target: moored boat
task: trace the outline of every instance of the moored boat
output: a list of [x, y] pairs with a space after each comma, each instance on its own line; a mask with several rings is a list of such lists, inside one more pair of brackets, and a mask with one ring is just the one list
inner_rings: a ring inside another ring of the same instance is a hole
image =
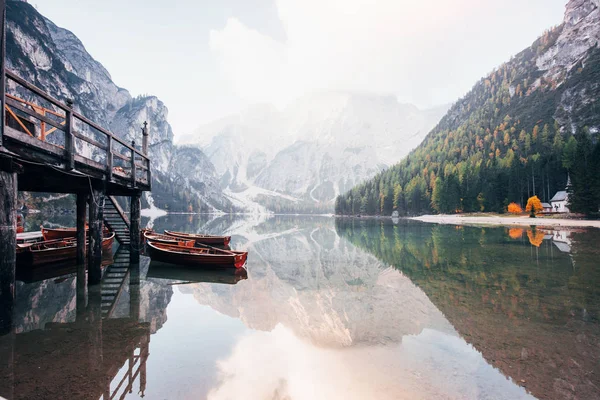
[[224, 250], [213, 248], [184, 247], [173, 245], [154, 242], [151, 241], [147, 243], [148, 253], [153, 260], [179, 265], [198, 266], [231, 267], [241, 268], [246, 263], [247, 257], [247, 252]]
[[145, 241], [158, 242], [156, 243], [168, 244], [185, 247], [194, 247], [197, 242], [193, 239], [186, 240], [186, 239], [156, 233], [150, 230], [145, 230], [143, 234]]
[[[60, 239], [28, 244], [21, 244], [17, 245], [17, 264], [20, 266], [36, 266], [66, 261], [76, 260], [77, 242], [75, 238], [66, 238]], [[103, 252], [111, 251], [115, 235], [114, 233], [110, 233], [109, 235], [103, 238], [102, 245]]]
[[198, 245], [204, 244], [205, 245], [211, 245], [228, 246], [231, 240], [231, 236], [222, 236], [199, 234], [193, 234], [173, 231], [165, 230], [164, 233], [169, 236], [191, 240], [195, 240]]
[[[41, 231], [44, 241], [55, 240], [60, 239], [71, 238], [75, 238], [77, 235], [77, 229], [72, 227], [68, 228], [46, 228], [42, 226]], [[105, 236], [109, 233], [108, 229], [104, 226], [103, 233]], [[86, 236], [88, 231], [88, 227], [86, 225]]]
[[[68, 238], [72, 238], [76, 237], [77, 232], [76, 228], [46, 228], [42, 226], [41, 230], [44, 241], [48, 241]], [[86, 231], [87, 233], [87, 226]]]

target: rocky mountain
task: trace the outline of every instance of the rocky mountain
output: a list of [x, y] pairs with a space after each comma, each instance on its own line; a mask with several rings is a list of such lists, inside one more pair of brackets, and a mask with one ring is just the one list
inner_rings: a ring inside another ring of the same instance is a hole
[[337, 92], [324, 92], [311, 94], [297, 100], [281, 111], [266, 105], [252, 107], [243, 112], [201, 127], [193, 134], [182, 139], [182, 143], [200, 146], [214, 164], [224, 192], [236, 205], [258, 211], [331, 212], [337, 195], [373, 176], [417, 146], [445, 111], [445, 107], [424, 111], [407, 104], [401, 104], [392, 96]]
[[440, 123], [406, 159], [368, 182], [339, 197], [337, 207], [339, 213], [389, 214], [393, 210], [413, 214], [435, 211], [444, 213], [460, 211], [505, 211], [510, 201], [525, 205], [528, 197], [535, 195], [547, 202], [558, 190], [565, 190], [568, 174], [572, 183], [572, 210], [588, 213], [597, 212], [600, 206], [600, 150], [598, 139], [600, 124], [597, 101], [600, 94], [600, 8], [598, 0], [572, 0], [567, 3], [564, 23], [547, 31], [529, 47], [479, 81], [467, 95], [454, 104]]
[[[181, 148], [173, 144], [173, 133], [168, 120], [168, 108], [155, 96], [141, 96], [133, 98], [127, 90], [119, 87], [113, 82], [108, 71], [88, 53], [79, 39], [71, 32], [57, 26], [37, 12], [33, 6], [21, 1], [8, 1], [7, 6], [7, 66], [19, 75], [62, 101], [72, 100], [77, 111], [129, 142], [133, 140], [140, 146], [141, 142], [141, 128], [144, 121], [148, 121], [150, 128], [150, 140], [149, 151], [152, 162], [154, 204], [160, 208], [177, 211], [196, 211], [231, 210], [231, 204], [222, 194], [213, 165], [199, 149]], [[8, 89], [14, 91], [19, 97], [29, 98], [29, 94], [9, 84]]]

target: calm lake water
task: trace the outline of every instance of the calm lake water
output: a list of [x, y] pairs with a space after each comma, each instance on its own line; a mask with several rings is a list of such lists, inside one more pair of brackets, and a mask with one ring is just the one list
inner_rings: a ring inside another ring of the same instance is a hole
[[[407, 221], [338, 219], [321, 217], [220, 217], [171, 215], [150, 222], [158, 232], [167, 229], [232, 235], [232, 248], [249, 250], [247, 276], [230, 272], [193, 272], [156, 264], [144, 257], [139, 268], [131, 268], [118, 298], [107, 295], [110, 284], [89, 291], [87, 299], [73, 271], [57, 277], [53, 271], [25, 274], [18, 283], [15, 333], [0, 338], [3, 378], [0, 382], [0, 395], [12, 399], [162, 399], [293, 399], [599, 399], [600, 391], [600, 231], [444, 226]], [[117, 266], [129, 258], [121, 248], [113, 257]], [[38, 217], [26, 221], [30, 228], [45, 222]], [[54, 222], [69, 225], [70, 215]]]

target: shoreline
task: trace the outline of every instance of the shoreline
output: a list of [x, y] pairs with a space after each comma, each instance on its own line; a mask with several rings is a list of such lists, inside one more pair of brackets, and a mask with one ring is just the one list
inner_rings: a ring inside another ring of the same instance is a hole
[[474, 217], [455, 215], [426, 215], [409, 219], [428, 223], [463, 225], [486, 225], [509, 226], [552, 226], [584, 228], [596, 228], [600, 229], [600, 220], [580, 220], [562, 219], [536, 218], [529, 218], [528, 216], [520, 217], [501, 217], [497, 216], [481, 217]]

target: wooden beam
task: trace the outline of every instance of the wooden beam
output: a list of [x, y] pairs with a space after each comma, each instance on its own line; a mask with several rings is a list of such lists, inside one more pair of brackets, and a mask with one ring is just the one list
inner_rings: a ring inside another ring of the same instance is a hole
[[105, 195], [105, 190], [103, 186], [98, 188], [92, 188], [89, 203], [89, 231], [88, 252], [87, 256], [88, 260], [88, 284], [95, 285], [100, 283], [102, 276], [101, 266], [102, 262], [102, 238], [104, 211]]
[[100, 150], [107, 151], [107, 146], [102, 143], [99, 142], [85, 136], [80, 133], [73, 131], [72, 134], [77, 138], [94, 146], [100, 149]]
[[[55, 145], [37, 139], [15, 129], [5, 126], [4, 136], [6, 142], [6, 139], [11, 139], [11, 140], [20, 142], [27, 147], [35, 149], [35, 151], [42, 151], [59, 157], [60, 158], [65, 159], [65, 150]], [[38, 160], [32, 159], [33, 162]], [[6, 143], [4, 147], [8, 147]]]
[[15, 293], [16, 246], [16, 233], [17, 217], [16, 212], [17, 190], [17, 176], [15, 172], [0, 170], [0, 306], [0, 336], [4, 334], [8, 333], [12, 330]]

